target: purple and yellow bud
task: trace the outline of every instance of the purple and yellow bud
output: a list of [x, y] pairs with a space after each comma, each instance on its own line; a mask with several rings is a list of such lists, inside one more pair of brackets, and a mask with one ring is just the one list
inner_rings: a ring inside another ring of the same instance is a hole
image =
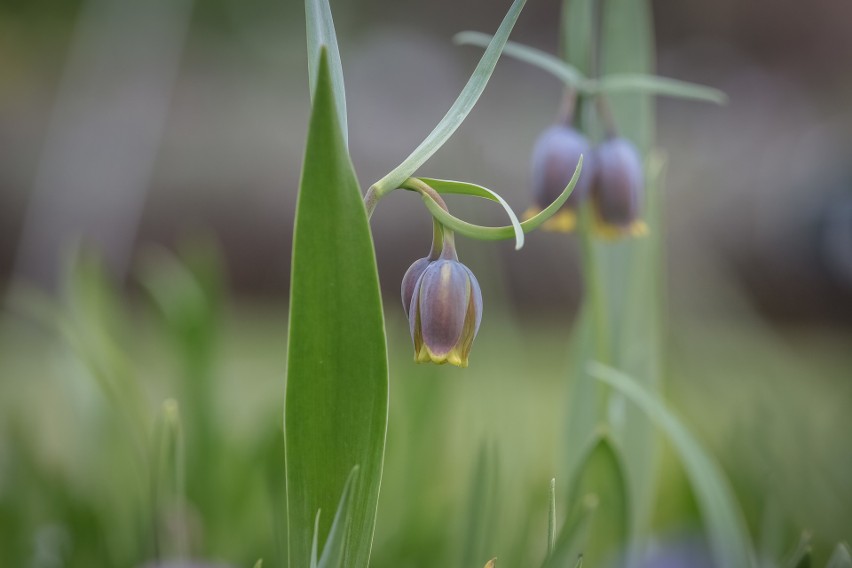
[[525, 219], [531, 218], [556, 200], [569, 184], [581, 155], [585, 157], [586, 165], [581, 173], [572, 193], [566, 202], [555, 215], [546, 221], [541, 227], [545, 230], [559, 232], [571, 232], [576, 226], [578, 205], [583, 201], [590, 191], [592, 182], [592, 168], [589, 162], [590, 146], [586, 137], [570, 126], [558, 124], [547, 128], [539, 137], [534, 146], [532, 154], [532, 193], [533, 203], [524, 214]]
[[610, 137], [595, 148], [593, 164], [594, 177], [591, 192], [592, 202], [595, 213], [595, 228], [597, 233], [604, 238], [616, 239], [627, 236], [641, 236], [647, 233], [647, 225], [639, 218], [643, 197], [644, 175], [641, 161], [638, 151], [632, 143], [623, 137]]
[[449, 363], [461, 367], [467, 367], [470, 350], [480, 325], [482, 313], [482, 299], [480, 287], [473, 273], [459, 261], [451, 258], [441, 258], [432, 262], [421, 259], [414, 263], [403, 280], [403, 301], [406, 301], [406, 278], [420, 272], [413, 288], [407, 313], [417, 362]]

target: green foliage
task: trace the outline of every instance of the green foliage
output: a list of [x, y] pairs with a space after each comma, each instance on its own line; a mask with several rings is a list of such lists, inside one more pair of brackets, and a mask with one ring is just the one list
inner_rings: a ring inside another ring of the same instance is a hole
[[421, 177], [420, 180], [428, 185], [439, 193], [455, 194], [475, 196], [494, 201], [500, 204], [508, 215], [515, 234], [516, 244], [516, 250], [522, 249], [524, 242], [524, 232], [520, 222], [514, 212], [505, 200], [499, 195], [491, 190], [480, 185], [464, 182]]
[[380, 194], [396, 189], [438, 150], [458, 128], [473, 108], [487, 85], [510, 33], [521, 12], [526, 0], [514, 0], [493, 38], [464, 88], [444, 117], [420, 145], [398, 166], [374, 185]]
[[836, 547], [827, 565], [827, 568], [848, 568], [852, 567], [852, 557], [848, 548], [844, 543], [840, 543]]
[[[569, 566], [579, 554], [592, 566], [610, 566], [622, 552], [625, 543], [629, 542], [629, 527], [630, 519], [628, 490], [621, 460], [606, 434], [601, 434], [593, 442], [574, 477], [569, 500], [569, 516], [563, 529], [564, 535], [560, 535], [560, 542], [546, 566]], [[578, 525], [582, 526], [581, 530], [576, 529]]]
[[[726, 95], [720, 90], [660, 76], [638, 73], [620, 73], [607, 75], [599, 78], [588, 78], [576, 67], [549, 53], [528, 46], [508, 41], [503, 50], [504, 54], [538, 67], [552, 74], [566, 85], [585, 95], [594, 95], [627, 92], [657, 95], [723, 104], [727, 99]], [[477, 32], [461, 32], [455, 36], [454, 42], [464, 45], [487, 46], [491, 40], [491, 36]]]
[[346, 101], [342, 66], [336, 33], [328, 0], [305, 0], [309, 84], [312, 101], [314, 99], [319, 79], [319, 72], [321, 53], [324, 48], [327, 55], [336, 112], [339, 126], [345, 146], [348, 142], [348, 135]]
[[[481, 240], [503, 240], [517, 237], [517, 227], [513, 226], [491, 227], [485, 227], [469, 223], [454, 216], [446, 211], [427, 194], [423, 194], [422, 198], [429, 212], [442, 224], [460, 234]], [[520, 223], [520, 229], [525, 233], [535, 230], [556, 213], [569, 197], [576, 184], [582, 169], [583, 160], [581, 158], [568, 185], [556, 200], [532, 218]], [[454, 189], [456, 193], [462, 191], [462, 186], [456, 185], [444, 185], [439, 183], [443, 190]], [[468, 187], [463, 189], [473, 190]]]
[[703, 449], [701, 445], [663, 403], [636, 381], [613, 369], [594, 362], [590, 367], [590, 373], [598, 379], [616, 388], [653, 420], [669, 437], [682, 462], [701, 509], [714, 557], [718, 565], [733, 568], [747, 568], [754, 565], [754, 555], [749, 540], [748, 531], [732, 491], [719, 467]]
[[[326, 56], [321, 57], [308, 136], [294, 231], [285, 409], [285, 430], [290, 566], [307, 566], [310, 561], [316, 511], [334, 511], [351, 471], [358, 465], [361, 479], [351, 496], [351, 525], [346, 534], [345, 567], [367, 567], [372, 540], [384, 452], [388, 397], [387, 353], [383, 316], [373, 244], [359, 187], [342, 137], [335, 109], [335, 94]], [[318, 546], [323, 547], [333, 526], [331, 515], [320, 517]]]

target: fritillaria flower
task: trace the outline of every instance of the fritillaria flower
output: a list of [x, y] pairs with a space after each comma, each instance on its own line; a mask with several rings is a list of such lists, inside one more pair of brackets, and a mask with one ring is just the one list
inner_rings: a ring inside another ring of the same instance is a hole
[[533, 217], [555, 200], [565, 189], [572, 177], [581, 155], [585, 157], [586, 162], [572, 193], [560, 210], [542, 225], [543, 230], [562, 232], [570, 232], [576, 227], [578, 207], [590, 192], [593, 175], [593, 168], [589, 161], [591, 149], [587, 138], [571, 126], [563, 124], [556, 124], [545, 130], [539, 137], [534, 146], [531, 159], [532, 165], [532, 204], [524, 215], [525, 219]]
[[482, 313], [482, 299], [480, 287], [473, 273], [456, 258], [454, 247], [446, 245], [439, 259], [432, 261], [428, 258], [420, 259], [411, 266], [403, 279], [402, 288], [403, 304], [408, 303], [407, 313], [417, 362], [448, 363], [461, 367], [467, 367], [470, 350], [480, 325]]
[[594, 174], [591, 192], [592, 203], [594, 207], [597, 233], [606, 238], [618, 238], [624, 236], [640, 236], [647, 233], [647, 226], [639, 217], [643, 196], [643, 170], [639, 153], [633, 144], [624, 137], [612, 136], [600, 143], [594, 150], [593, 168]]

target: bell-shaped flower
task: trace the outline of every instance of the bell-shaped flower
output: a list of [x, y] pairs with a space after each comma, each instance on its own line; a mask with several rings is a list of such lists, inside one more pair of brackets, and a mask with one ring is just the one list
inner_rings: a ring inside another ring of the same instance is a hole
[[407, 318], [408, 317], [412, 299], [417, 281], [426, 269], [435, 259], [425, 257], [417, 260], [408, 268], [402, 280], [401, 287], [401, 294], [403, 306]]
[[647, 233], [647, 225], [639, 218], [643, 199], [644, 176], [641, 159], [635, 146], [626, 138], [614, 136], [603, 141], [594, 150], [593, 168], [594, 174], [591, 193], [592, 203], [594, 207], [597, 233], [606, 238], [618, 238], [626, 236], [640, 236]]
[[[412, 265], [405, 277], [421, 272], [413, 287], [407, 312], [417, 362], [449, 363], [461, 367], [467, 367], [470, 350], [480, 325], [482, 313], [482, 299], [480, 287], [473, 273], [456, 259], [443, 255], [437, 260], [423, 264], [421, 259]], [[403, 282], [403, 300], [406, 298], [406, 278]]]
[[586, 137], [571, 126], [563, 124], [556, 124], [545, 130], [536, 141], [532, 153], [532, 204], [524, 214], [524, 218], [531, 218], [553, 202], [565, 189], [572, 177], [580, 157], [584, 155], [585, 163], [571, 195], [557, 213], [541, 226], [545, 230], [560, 232], [570, 232], [576, 227], [578, 207], [590, 192], [593, 175], [593, 168], [590, 162], [591, 147]]

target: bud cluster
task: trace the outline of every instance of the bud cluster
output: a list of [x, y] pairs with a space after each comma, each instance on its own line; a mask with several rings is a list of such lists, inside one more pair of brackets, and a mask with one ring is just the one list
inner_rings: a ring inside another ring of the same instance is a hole
[[588, 198], [591, 202], [597, 233], [606, 238], [617, 238], [625, 236], [640, 236], [648, 230], [640, 218], [640, 210], [643, 197], [643, 170], [640, 156], [635, 146], [626, 138], [616, 135], [612, 128], [603, 141], [593, 147], [585, 136], [571, 125], [570, 119], [546, 129], [537, 139], [532, 152], [532, 204], [525, 214], [526, 219], [534, 216], [555, 200], [568, 184], [582, 154], [585, 164], [572, 194], [560, 210], [542, 226], [546, 230], [571, 233], [576, 227], [579, 208]]

